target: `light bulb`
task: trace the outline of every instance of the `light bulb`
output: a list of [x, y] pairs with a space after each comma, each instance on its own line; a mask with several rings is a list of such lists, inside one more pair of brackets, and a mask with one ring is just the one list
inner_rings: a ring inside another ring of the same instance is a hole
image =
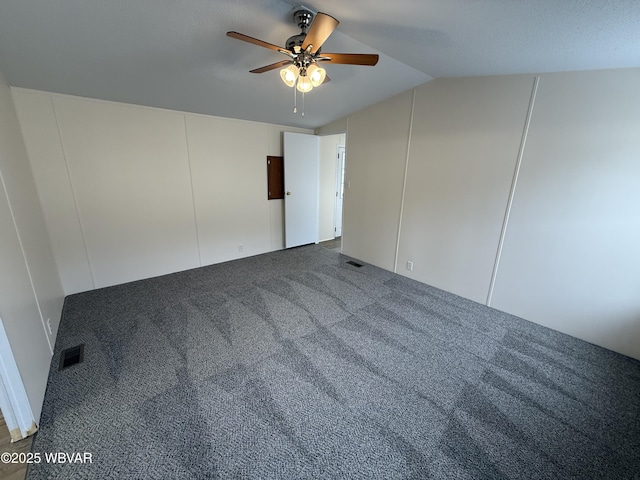
[[319, 67], [313, 62], [307, 69], [307, 74], [313, 86], [317, 87], [323, 83], [326, 77], [326, 72], [324, 68]]
[[303, 92], [301, 93], [306, 93], [312, 90], [313, 86], [311, 81], [308, 76], [302, 76], [302, 75], [298, 78], [297, 87], [298, 91]]
[[285, 68], [280, 71], [280, 75], [283, 81], [287, 86], [292, 87], [295, 85], [295, 81], [299, 74], [298, 68], [294, 65], [291, 65]]

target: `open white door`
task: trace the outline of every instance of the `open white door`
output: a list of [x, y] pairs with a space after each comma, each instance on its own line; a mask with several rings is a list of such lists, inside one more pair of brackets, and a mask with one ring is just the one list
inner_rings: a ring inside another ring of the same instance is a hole
[[285, 196], [285, 244], [286, 248], [318, 242], [319, 204], [319, 137], [313, 135], [284, 132], [284, 174]]

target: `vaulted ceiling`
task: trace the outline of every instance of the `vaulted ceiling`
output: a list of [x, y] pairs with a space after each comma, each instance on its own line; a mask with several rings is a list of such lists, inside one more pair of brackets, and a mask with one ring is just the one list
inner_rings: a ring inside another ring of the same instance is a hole
[[375, 67], [324, 65], [332, 81], [305, 95], [304, 116], [292, 113], [294, 91], [282, 84], [277, 70], [253, 75], [249, 70], [284, 59], [279, 53], [225, 37], [230, 29], [279, 45], [299, 30], [290, 17], [299, 0], [0, 0], [0, 68], [10, 85], [101, 99], [266, 122], [315, 128], [434, 78], [628, 67], [640, 67], [640, 2], [636, 0], [396, 0], [392, 1], [342, 0], [307, 0], [304, 6], [336, 17], [341, 23], [323, 46], [325, 52], [380, 53], [380, 61]]

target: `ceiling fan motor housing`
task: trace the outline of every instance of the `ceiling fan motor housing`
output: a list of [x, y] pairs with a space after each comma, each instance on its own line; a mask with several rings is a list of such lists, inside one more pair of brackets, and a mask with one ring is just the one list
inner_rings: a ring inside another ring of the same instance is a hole
[[299, 53], [301, 50], [294, 47], [301, 47], [306, 37], [308, 29], [312, 23], [315, 16], [313, 12], [301, 6], [296, 9], [292, 15], [295, 22], [301, 30], [301, 33], [288, 38], [285, 45], [288, 50], [294, 53]]
[[300, 33], [300, 34], [289, 37], [286, 42], [286, 49], [292, 52], [296, 52], [296, 53], [300, 51], [298, 48], [297, 51], [296, 51], [295, 47], [299, 47], [303, 44], [306, 37], [306, 33]]
[[298, 7], [293, 14], [293, 18], [295, 22], [302, 31], [304, 33], [306, 33], [313, 20], [314, 16], [315, 16], [313, 12], [303, 7]]

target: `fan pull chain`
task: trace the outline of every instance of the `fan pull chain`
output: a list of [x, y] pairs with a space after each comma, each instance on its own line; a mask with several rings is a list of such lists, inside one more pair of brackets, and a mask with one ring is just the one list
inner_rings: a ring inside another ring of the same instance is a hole
[[[294, 114], [297, 113], [297, 90], [295, 82], [293, 87], [294, 95], [294, 103], [293, 112]], [[296, 81], [297, 83], [297, 78]]]
[[304, 116], [304, 106], [305, 94], [306, 93], [302, 92], [302, 109], [301, 116]]

